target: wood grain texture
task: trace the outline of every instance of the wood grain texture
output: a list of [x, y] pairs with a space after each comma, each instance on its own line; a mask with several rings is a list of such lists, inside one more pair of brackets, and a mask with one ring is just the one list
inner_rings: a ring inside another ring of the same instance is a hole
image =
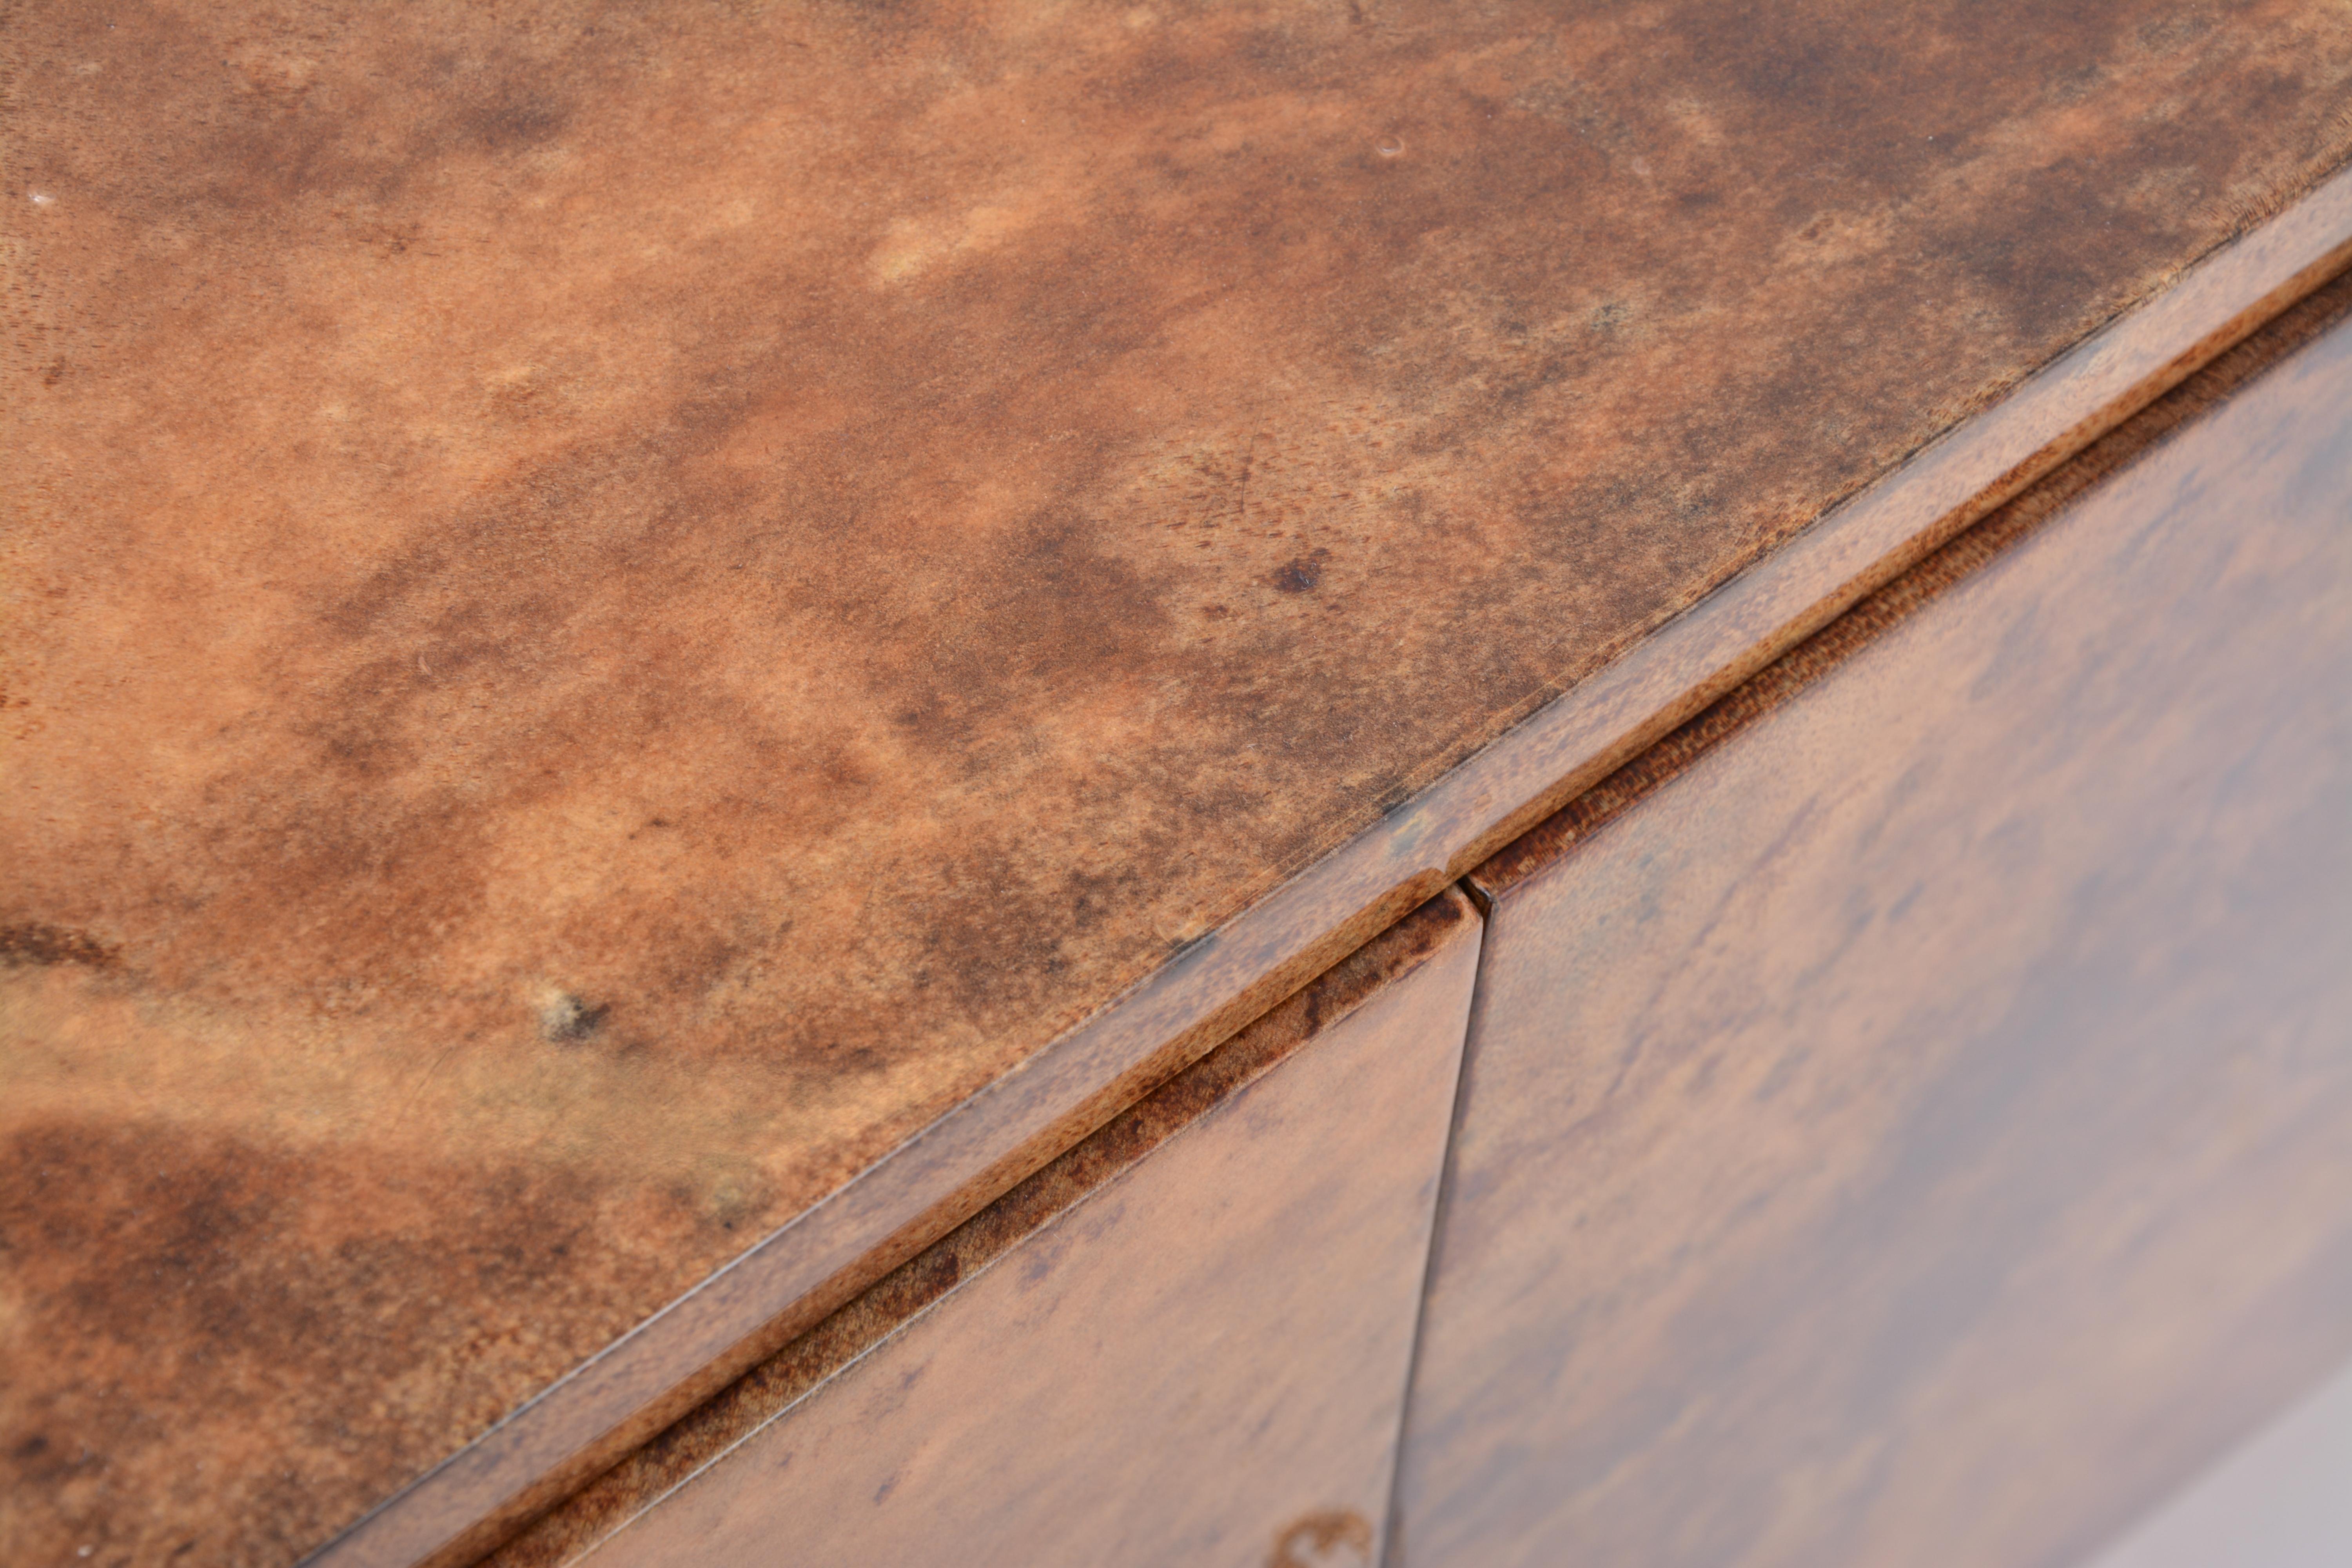
[[2335, 283], [1764, 674], [1480, 873], [1490, 930], [1402, 1466], [1400, 1563], [1946, 1564], [2011, 1568], [2075, 1562], [2352, 1350], [2352, 337], [2350, 279]]
[[[1433, 984], [1412, 977], [1453, 947], [1475, 940], [1475, 914], [1458, 892], [1452, 890], [1424, 906], [1045, 1167], [774, 1357], [635, 1453], [494, 1555], [489, 1568], [555, 1568], [571, 1562], [938, 1302], [1014, 1250], [1303, 1047], [1349, 1023], [1359, 1009], [1395, 986]], [[1373, 1152], [1372, 1168], [1396, 1172], [1402, 1150]], [[1403, 1200], [1407, 1210], [1432, 1195], [1417, 1192]], [[1343, 1125], [1313, 1135], [1353, 1136]]]
[[[2208, 353], [2344, 240], [2338, 185], [2158, 300], [2186, 264], [2306, 189], [2344, 151], [2352, 22], [2323, 4], [2255, 4], [2197, 17], [2122, 0], [2087, 9], [1686, 5], [1567, 17], [1532, 7], [696, 9], [25, 6], [6, 32], [11, 496], [5, 896], [11, 1422], [0, 1545], [282, 1563], [476, 1438], [334, 1552], [345, 1564], [458, 1557], [815, 1321], [1433, 889], [1941, 526]], [[2131, 321], [1819, 528], [1776, 545], [2137, 301]]]
[[1479, 948], [1479, 920], [1464, 894], [1452, 889], [1066, 1155], [877, 1289], [813, 1351], [785, 1355], [499, 1554], [493, 1565], [769, 1563], [785, 1541], [795, 1562], [1233, 1565], [1377, 1561], [1428, 1239]]

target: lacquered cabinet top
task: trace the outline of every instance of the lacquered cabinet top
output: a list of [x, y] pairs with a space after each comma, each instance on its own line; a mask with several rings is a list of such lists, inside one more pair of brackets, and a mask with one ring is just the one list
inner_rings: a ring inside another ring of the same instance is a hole
[[1270, 6], [29, 6], [5, 33], [9, 528], [0, 879], [0, 1556], [195, 1552], [206, 1563], [287, 1563], [1096, 1013], [1911, 452], [2326, 174], [2351, 142], [2352, 15], [2315, 0], [2182, 15], [2171, 5], [1422, 7]]

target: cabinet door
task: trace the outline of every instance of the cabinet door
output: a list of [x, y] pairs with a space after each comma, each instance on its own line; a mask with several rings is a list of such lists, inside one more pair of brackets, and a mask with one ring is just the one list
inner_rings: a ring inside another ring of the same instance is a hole
[[[1437, 1184], [1479, 945], [1478, 916], [1452, 889], [1161, 1093], [1181, 1100], [1240, 1055], [1244, 1079], [1118, 1177], [1094, 1187], [611, 1536], [588, 1559], [598, 1568], [642, 1564], [1330, 1564], [1376, 1562]], [[1035, 1180], [1082, 1186], [1102, 1152], [1084, 1145]], [[1253, 1078], [1249, 1059], [1280, 1058]]]
[[2352, 1351], [2352, 331], [2325, 325], [2346, 294], [2336, 286], [1937, 558], [1612, 784], [1623, 809], [1575, 808], [1498, 868], [1400, 1479], [1402, 1561], [1412, 1567], [2061, 1564], [2083, 1555]]

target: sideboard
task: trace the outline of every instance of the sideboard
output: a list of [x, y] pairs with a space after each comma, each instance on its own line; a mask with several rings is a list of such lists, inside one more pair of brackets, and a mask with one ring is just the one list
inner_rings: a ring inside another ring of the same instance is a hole
[[2352, 18], [2338, 4], [1546, 7], [530, 4], [21, 6], [4, 34], [8, 525], [0, 866], [0, 1558], [11, 1563], [436, 1568], [699, 1563], [2071, 1564], [2352, 1356]]

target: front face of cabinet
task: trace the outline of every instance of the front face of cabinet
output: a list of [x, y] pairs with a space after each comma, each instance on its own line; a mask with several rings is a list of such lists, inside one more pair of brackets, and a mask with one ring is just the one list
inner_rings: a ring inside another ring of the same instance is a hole
[[2352, 330], [2337, 328], [2260, 375], [1496, 900], [1401, 1470], [1402, 1561], [1414, 1568], [1570, 1563], [2018, 1568], [2078, 1559], [2352, 1350]]
[[1376, 1563], [1442, 1154], [1479, 945], [1479, 921], [1457, 891], [1400, 928], [1432, 950], [1332, 1025], [1318, 1026], [1292, 1054], [1010, 1251], [614, 1535], [587, 1558], [597, 1568], [790, 1563], [1231, 1564], [1235, 1568]]

